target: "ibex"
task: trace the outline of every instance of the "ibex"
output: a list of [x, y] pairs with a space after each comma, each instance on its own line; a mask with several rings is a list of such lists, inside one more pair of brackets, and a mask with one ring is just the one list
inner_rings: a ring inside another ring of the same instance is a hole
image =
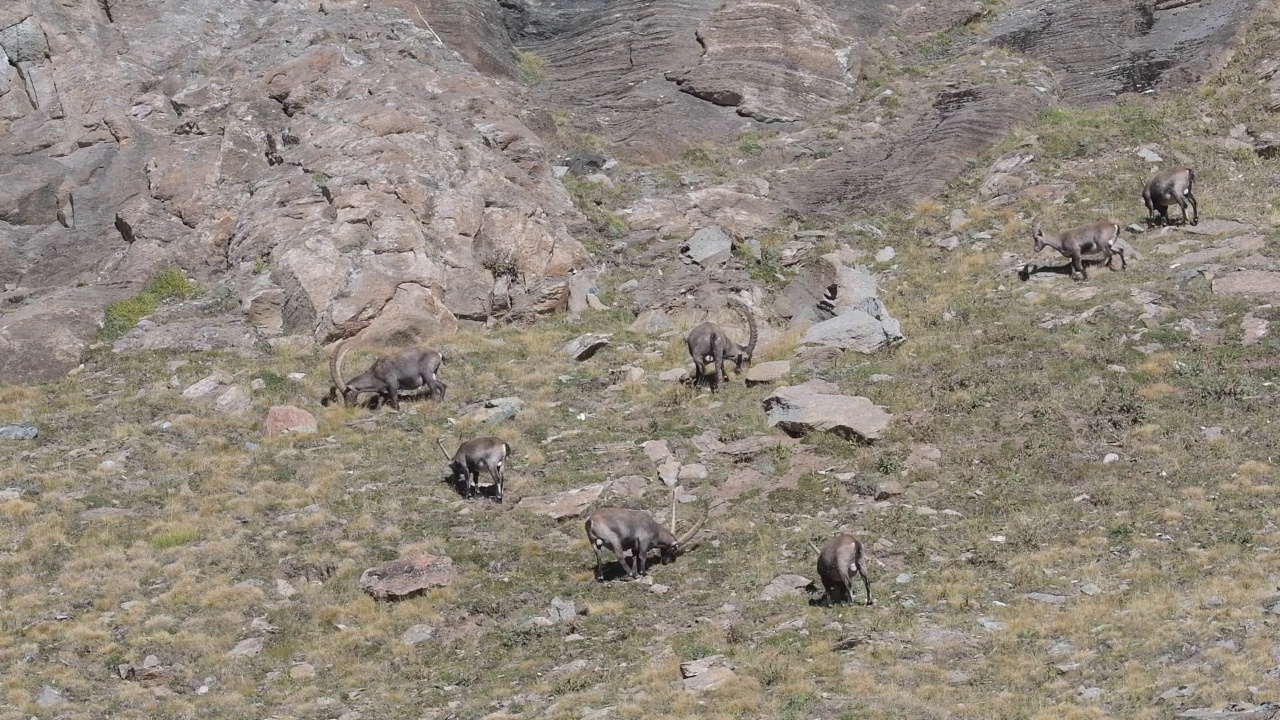
[[[612, 551], [629, 578], [647, 574], [648, 553], [652, 549], [659, 549], [662, 564], [667, 564], [691, 547], [688, 545], [707, 519], [707, 513], [683, 535], [676, 537], [676, 493], [673, 489], [671, 529], [666, 529], [647, 512], [613, 507], [598, 508], [590, 513], [585, 522], [587, 538], [595, 553], [596, 562], [595, 577], [597, 581], [604, 581], [601, 550], [606, 547]], [[629, 550], [632, 554], [632, 560], [629, 568], [624, 554]]]
[[444, 362], [441, 352], [426, 348], [414, 348], [391, 355], [378, 357], [367, 370], [344, 382], [341, 376], [341, 363], [349, 348], [350, 338], [341, 342], [330, 357], [330, 368], [333, 384], [327, 397], [321, 401], [326, 406], [337, 401], [339, 394], [347, 407], [355, 405], [362, 393], [376, 393], [375, 408], [388, 401], [396, 411], [400, 410], [399, 395], [400, 390], [415, 390], [425, 386], [429, 388], [432, 398], [443, 400], [447, 386], [436, 378], [436, 374]]
[[1071, 260], [1072, 278], [1078, 271], [1083, 279], [1087, 280], [1087, 273], [1081, 256], [1085, 253], [1102, 253], [1107, 267], [1114, 270], [1112, 263], [1113, 255], [1118, 254], [1122, 261], [1122, 269], [1127, 269], [1127, 261], [1123, 248], [1116, 243], [1120, 238], [1120, 225], [1111, 221], [1101, 221], [1055, 233], [1046, 233], [1038, 227], [1034, 232], [1034, 248], [1037, 253], [1047, 246], [1052, 248]]
[[1183, 224], [1187, 223], [1187, 207], [1188, 201], [1192, 208], [1191, 226], [1198, 224], [1198, 205], [1192, 191], [1195, 176], [1192, 169], [1183, 167], [1170, 169], [1157, 173], [1148, 180], [1142, 192], [1142, 199], [1148, 211], [1148, 222], [1154, 224], [1156, 211], [1160, 213], [1162, 224], [1169, 225], [1168, 208], [1176, 203], [1181, 209]]
[[[735, 365], [735, 372], [739, 372], [750, 363], [758, 338], [756, 322], [749, 308], [739, 300], [731, 298], [728, 302], [745, 317], [749, 327], [749, 340], [745, 348], [732, 341], [721, 326], [713, 322], [703, 322], [692, 329], [687, 338], [687, 346], [695, 364], [694, 386], [697, 387], [705, 377], [713, 393], [717, 388], [721, 378], [728, 382], [728, 375], [724, 368], [725, 359], [733, 361]], [[711, 365], [711, 374], [707, 374], [707, 365]]]
[[487, 436], [464, 441], [452, 456], [445, 450], [442, 440], [438, 438], [437, 442], [449, 465], [453, 479], [461, 479], [465, 484], [463, 490], [464, 497], [471, 498], [478, 494], [478, 485], [481, 472], [487, 470], [494, 480], [496, 501], [502, 503], [504, 478], [503, 467], [505, 460], [511, 455], [511, 446], [500, 438]]
[[824, 545], [820, 551], [813, 543], [809, 543], [818, 554], [817, 569], [825, 590], [824, 602], [827, 606], [841, 602], [853, 605], [853, 596], [851, 574], [856, 574], [862, 578], [867, 598], [867, 607], [873, 604], [869, 580], [864, 563], [864, 548], [862, 542], [850, 534], [838, 534]]

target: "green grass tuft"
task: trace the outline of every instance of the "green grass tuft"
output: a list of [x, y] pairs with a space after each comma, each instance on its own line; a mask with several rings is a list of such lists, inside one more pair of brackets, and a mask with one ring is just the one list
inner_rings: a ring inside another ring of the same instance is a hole
[[154, 312], [163, 301], [184, 299], [192, 297], [198, 292], [197, 286], [188, 280], [177, 269], [169, 269], [160, 272], [150, 280], [140, 293], [132, 297], [108, 305], [104, 313], [103, 326], [99, 334], [102, 339], [111, 340], [120, 337], [134, 327], [140, 319]]

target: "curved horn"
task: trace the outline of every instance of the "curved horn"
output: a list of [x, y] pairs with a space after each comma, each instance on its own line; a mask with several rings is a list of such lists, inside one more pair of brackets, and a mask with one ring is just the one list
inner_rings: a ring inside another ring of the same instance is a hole
[[437, 443], [441, 450], [444, 455], [447, 462], [452, 462], [452, 457], [447, 451], [444, 446], [441, 438], [437, 438]]
[[744, 351], [747, 356], [753, 356], [758, 338], [758, 330], [754, 316], [746, 304], [736, 298], [730, 298], [729, 303], [735, 307], [744, 317], [748, 324], [749, 330], [749, 341]]
[[676, 519], [677, 497], [677, 487], [672, 487], [672, 498], [671, 519], [670, 530], [673, 536], [676, 534]]
[[334, 385], [337, 389], [339, 394], [345, 394], [347, 387], [342, 379], [340, 367], [343, 359], [348, 350], [352, 338], [346, 338], [339, 343], [330, 358], [330, 367], [331, 375]]

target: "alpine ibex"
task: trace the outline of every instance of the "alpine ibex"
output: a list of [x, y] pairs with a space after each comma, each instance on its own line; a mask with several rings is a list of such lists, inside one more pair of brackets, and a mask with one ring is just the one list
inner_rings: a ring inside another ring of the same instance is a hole
[[344, 382], [341, 376], [341, 363], [349, 348], [350, 338], [341, 342], [330, 357], [330, 368], [333, 384], [327, 397], [321, 401], [326, 406], [337, 401], [339, 394], [347, 407], [355, 405], [361, 393], [376, 393], [375, 408], [388, 401], [396, 411], [400, 410], [399, 395], [400, 390], [415, 390], [425, 386], [429, 388], [432, 397], [442, 401], [448, 386], [437, 379], [436, 374], [444, 362], [441, 352], [426, 348], [414, 348], [391, 355], [378, 357], [367, 370]]
[[449, 465], [453, 479], [461, 479], [465, 484], [463, 490], [464, 497], [471, 498], [478, 494], [478, 485], [481, 472], [487, 470], [494, 481], [496, 502], [503, 502], [504, 463], [511, 453], [511, 446], [500, 438], [489, 436], [475, 438], [463, 442], [452, 456], [445, 450], [442, 440], [438, 438], [437, 442]]
[[[728, 376], [723, 364], [727, 358], [735, 363], [735, 372], [739, 372], [750, 363], [758, 338], [756, 322], [749, 308], [739, 300], [732, 298], [728, 302], [745, 317], [749, 327], [749, 339], [745, 348], [732, 341], [721, 326], [713, 322], [703, 322], [692, 329], [687, 338], [688, 350], [695, 363], [694, 387], [698, 386], [705, 377], [713, 393], [717, 388], [721, 378], [728, 382]], [[711, 374], [707, 375], [707, 365], [711, 365]]]
[[825, 590], [825, 605], [842, 602], [853, 605], [853, 596], [851, 574], [856, 574], [862, 578], [867, 598], [867, 607], [873, 604], [869, 580], [864, 563], [864, 548], [862, 543], [851, 534], [838, 534], [824, 545], [820, 551], [813, 543], [809, 543], [818, 554], [817, 569]]
[[1118, 254], [1122, 261], [1122, 269], [1127, 269], [1127, 261], [1123, 248], [1116, 243], [1120, 238], [1120, 225], [1111, 221], [1101, 221], [1055, 233], [1046, 233], [1038, 227], [1034, 232], [1034, 248], [1037, 253], [1047, 246], [1052, 248], [1071, 260], [1072, 278], [1078, 271], [1083, 279], [1087, 280], [1087, 273], [1081, 256], [1085, 253], [1102, 253], [1107, 267], [1114, 270], [1112, 263], [1113, 255]]
[[[613, 507], [598, 508], [590, 513], [585, 522], [586, 533], [596, 557], [595, 577], [597, 581], [604, 581], [601, 550], [607, 546], [617, 558], [628, 578], [647, 574], [648, 553], [652, 549], [659, 549], [662, 564], [667, 564], [691, 547], [688, 545], [707, 519], [707, 513], [681, 536], [676, 537], [676, 492], [673, 488], [671, 529], [665, 528], [647, 512]], [[629, 550], [632, 554], [632, 560], [629, 568], [624, 554]]]
[[1157, 221], [1155, 217], [1157, 210], [1164, 225], [1169, 224], [1168, 208], [1176, 203], [1181, 208], [1183, 224], [1188, 223], [1187, 208], [1188, 201], [1192, 208], [1191, 226], [1198, 224], [1198, 205], [1192, 191], [1195, 176], [1192, 169], [1183, 167], [1170, 169], [1157, 173], [1148, 180], [1142, 192], [1142, 199], [1148, 211], [1148, 222], [1153, 224]]

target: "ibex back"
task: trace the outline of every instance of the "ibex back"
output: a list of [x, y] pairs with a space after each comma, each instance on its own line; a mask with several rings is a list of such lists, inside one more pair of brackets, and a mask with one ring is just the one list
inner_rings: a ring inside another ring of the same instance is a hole
[[849, 534], [839, 534], [826, 543], [818, 553], [817, 569], [825, 590], [825, 605], [836, 603], [853, 604], [852, 575], [856, 573], [862, 580], [867, 598], [867, 606], [873, 605], [869, 580], [865, 567], [864, 549], [861, 541]]
[[1082, 258], [1082, 254], [1102, 253], [1106, 266], [1112, 270], [1112, 256], [1118, 254], [1122, 261], [1122, 269], [1127, 269], [1127, 261], [1124, 250], [1118, 243], [1120, 236], [1120, 226], [1116, 222], [1105, 220], [1055, 233], [1047, 233], [1037, 227], [1034, 232], [1034, 248], [1037, 253], [1047, 246], [1052, 248], [1071, 260], [1072, 277], [1078, 272], [1082, 279], [1087, 279], [1087, 272]]
[[[713, 322], [703, 322], [692, 329], [687, 337], [688, 350], [695, 364], [694, 386], [696, 387], [705, 379], [713, 392], [718, 389], [720, 379], [729, 380], [724, 365], [725, 359], [733, 361], [737, 373], [750, 363], [758, 338], [756, 322], [749, 308], [739, 300], [731, 298], [729, 302], [747, 321], [749, 328], [749, 339], [747, 345], [743, 347], [732, 341], [721, 326]], [[709, 364], [712, 372], [708, 375], [707, 370]]]
[[[601, 549], [608, 547], [617, 558], [627, 577], [632, 579], [647, 574], [648, 552], [658, 548], [662, 564], [667, 564], [689, 548], [688, 544], [701, 528], [706, 519], [706, 514], [683, 535], [676, 537], [675, 528], [676, 497], [673, 490], [671, 529], [665, 528], [647, 512], [643, 511], [612, 507], [598, 508], [589, 515], [585, 522], [586, 534], [596, 558], [595, 577], [597, 581], [604, 581]], [[632, 552], [632, 560], [629, 567], [626, 559], [626, 551]]]
[[503, 499], [504, 481], [505, 477], [503, 468], [505, 461], [511, 454], [511, 446], [500, 438], [487, 436], [464, 441], [451, 457], [443, 445], [442, 439], [437, 441], [449, 464], [452, 479], [459, 479], [464, 483], [462, 493], [467, 499], [477, 496], [480, 473], [484, 471], [489, 472], [494, 482], [496, 502], [502, 503]]
[[366, 393], [377, 393], [375, 408], [388, 401], [396, 411], [400, 409], [399, 394], [400, 390], [414, 390], [424, 387], [430, 388], [430, 395], [437, 400], [443, 400], [448, 387], [435, 376], [444, 362], [440, 352], [427, 348], [414, 348], [391, 355], [378, 357], [367, 370], [344, 382], [341, 376], [341, 362], [348, 351], [351, 338], [341, 342], [330, 357], [330, 368], [333, 384], [327, 397], [321, 401], [323, 405], [334, 403], [340, 395], [348, 408], [356, 404], [360, 395]]
[[1194, 171], [1190, 168], [1183, 167], [1166, 170], [1152, 176], [1147, 182], [1142, 193], [1142, 198], [1148, 211], [1148, 223], [1152, 224], [1156, 223], [1156, 213], [1159, 212], [1161, 224], [1169, 225], [1168, 208], [1176, 203], [1180, 208], [1184, 225], [1188, 222], [1186, 205], [1191, 204], [1192, 212], [1190, 224], [1195, 226], [1198, 222], [1198, 205], [1192, 190], [1195, 178]]

